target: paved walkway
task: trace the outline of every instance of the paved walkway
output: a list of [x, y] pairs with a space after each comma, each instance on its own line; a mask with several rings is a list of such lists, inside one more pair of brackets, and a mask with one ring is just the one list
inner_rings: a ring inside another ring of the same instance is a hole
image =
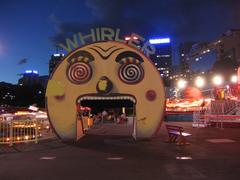
[[0, 152], [0, 180], [11, 179], [40, 179], [49, 179], [53, 180], [66, 179], [79, 179], [83, 180], [92, 179], [105, 179], [118, 180], [129, 179], [133, 180], [164, 179], [223, 179], [235, 180], [240, 179], [240, 128], [227, 128], [223, 129], [213, 128], [192, 128], [191, 123], [183, 122], [185, 123], [170, 122], [167, 124], [177, 124], [183, 126], [186, 131], [192, 134], [188, 139], [191, 144], [186, 146], [177, 146], [174, 144], [165, 143], [167, 136], [164, 123], [158, 136], [150, 141], [144, 141], [136, 142], [129, 137], [123, 136], [113, 136], [105, 135], [101, 136], [89, 135], [76, 144], [68, 145], [62, 143], [56, 139], [49, 141], [44, 141], [37, 144], [21, 144], [17, 145], [9, 152]]

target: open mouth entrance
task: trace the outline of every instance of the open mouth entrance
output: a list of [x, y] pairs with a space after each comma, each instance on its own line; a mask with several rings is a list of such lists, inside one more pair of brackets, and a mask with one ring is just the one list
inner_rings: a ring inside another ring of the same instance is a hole
[[88, 135], [88, 134], [95, 135], [103, 135], [126, 136], [131, 136], [135, 137], [135, 109], [136, 101], [135, 97], [131, 95], [117, 94], [111, 94], [107, 96], [101, 96], [94, 94], [80, 96], [77, 101], [78, 111], [78, 123], [81, 122], [82, 128], [76, 131], [82, 131], [82, 133]]

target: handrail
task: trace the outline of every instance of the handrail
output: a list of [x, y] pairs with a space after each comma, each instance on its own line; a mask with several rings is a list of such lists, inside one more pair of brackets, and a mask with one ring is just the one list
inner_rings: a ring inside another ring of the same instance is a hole
[[0, 144], [8, 144], [11, 146], [16, 143], [25, 142], [33, 142], [38, 143], [38, 141], [42, 136], [42, 132], [45, 128], [47, 130], [49, 129], [49, 125], [48, 123], [44, 123], [42, 120], [36, 119], [27, 119], [15, 120], [11, 119], [13, 120], [9, 120], [3, 121], [5, 120], [0, 121]]

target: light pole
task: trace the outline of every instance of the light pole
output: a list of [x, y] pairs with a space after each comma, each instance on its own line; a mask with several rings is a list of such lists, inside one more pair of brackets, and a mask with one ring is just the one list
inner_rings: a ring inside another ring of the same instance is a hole
[[205, 84], [205, 79], [203, 77], [197, 76], [199, 77], [196, 77], [195, 81], [195, 85], [199, 88], [202, 88]]
[[177, 84], [177, 85], [179, 89], [184, 89], [186, 87], [187, 83], [187, 81], [183, 79], [180, 79]]
[[180, 90], [185, 88], [187, 84], [187, 81], [183, 79], [180, 79], [177, 83], [176, 95], [178, 98]]
[[218, 86], [222, 85], [223, 81], [223, 80], [222, 76], [218, 75], [217, 75], [213, 77], [213, 84], [217, 86]]
[[235, 84], [236, 82], [237, 84], [238, 79], [237, 75], [232, 75], [231, 78], [231, 82]]
[[212, 81], [215, 86], [214, 89], [214, 96], [216, 100], [217, 100], [221, 99], [220, 100], [224, 98], [224, 95], [221, 89], [220, 90], [220, 85], [224, 84], [223, 83], [223, 79], [222, 76], [218, 75], [217, 75], [213, 77]]

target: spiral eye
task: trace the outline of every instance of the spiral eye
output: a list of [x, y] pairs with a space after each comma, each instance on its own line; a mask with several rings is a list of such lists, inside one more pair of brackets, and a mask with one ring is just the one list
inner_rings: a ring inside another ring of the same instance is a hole
[[90, 65], [86, 63], [82, 62], [76, 62], [72, 64], [68, 67], [67, 74], [68, 79], [73, 83], [77, 84], [81, 84], [86, 82], [90, 80], [92, 75], [92, 70]]
[[144, 71], [141, 65], [139, 64], [131, 63], [129, 64], [122, 64], [119, 70], [119, 76], [122, 81], [128, 84], [135, 84], [139, 82], [143, 79], [144, 75]]

